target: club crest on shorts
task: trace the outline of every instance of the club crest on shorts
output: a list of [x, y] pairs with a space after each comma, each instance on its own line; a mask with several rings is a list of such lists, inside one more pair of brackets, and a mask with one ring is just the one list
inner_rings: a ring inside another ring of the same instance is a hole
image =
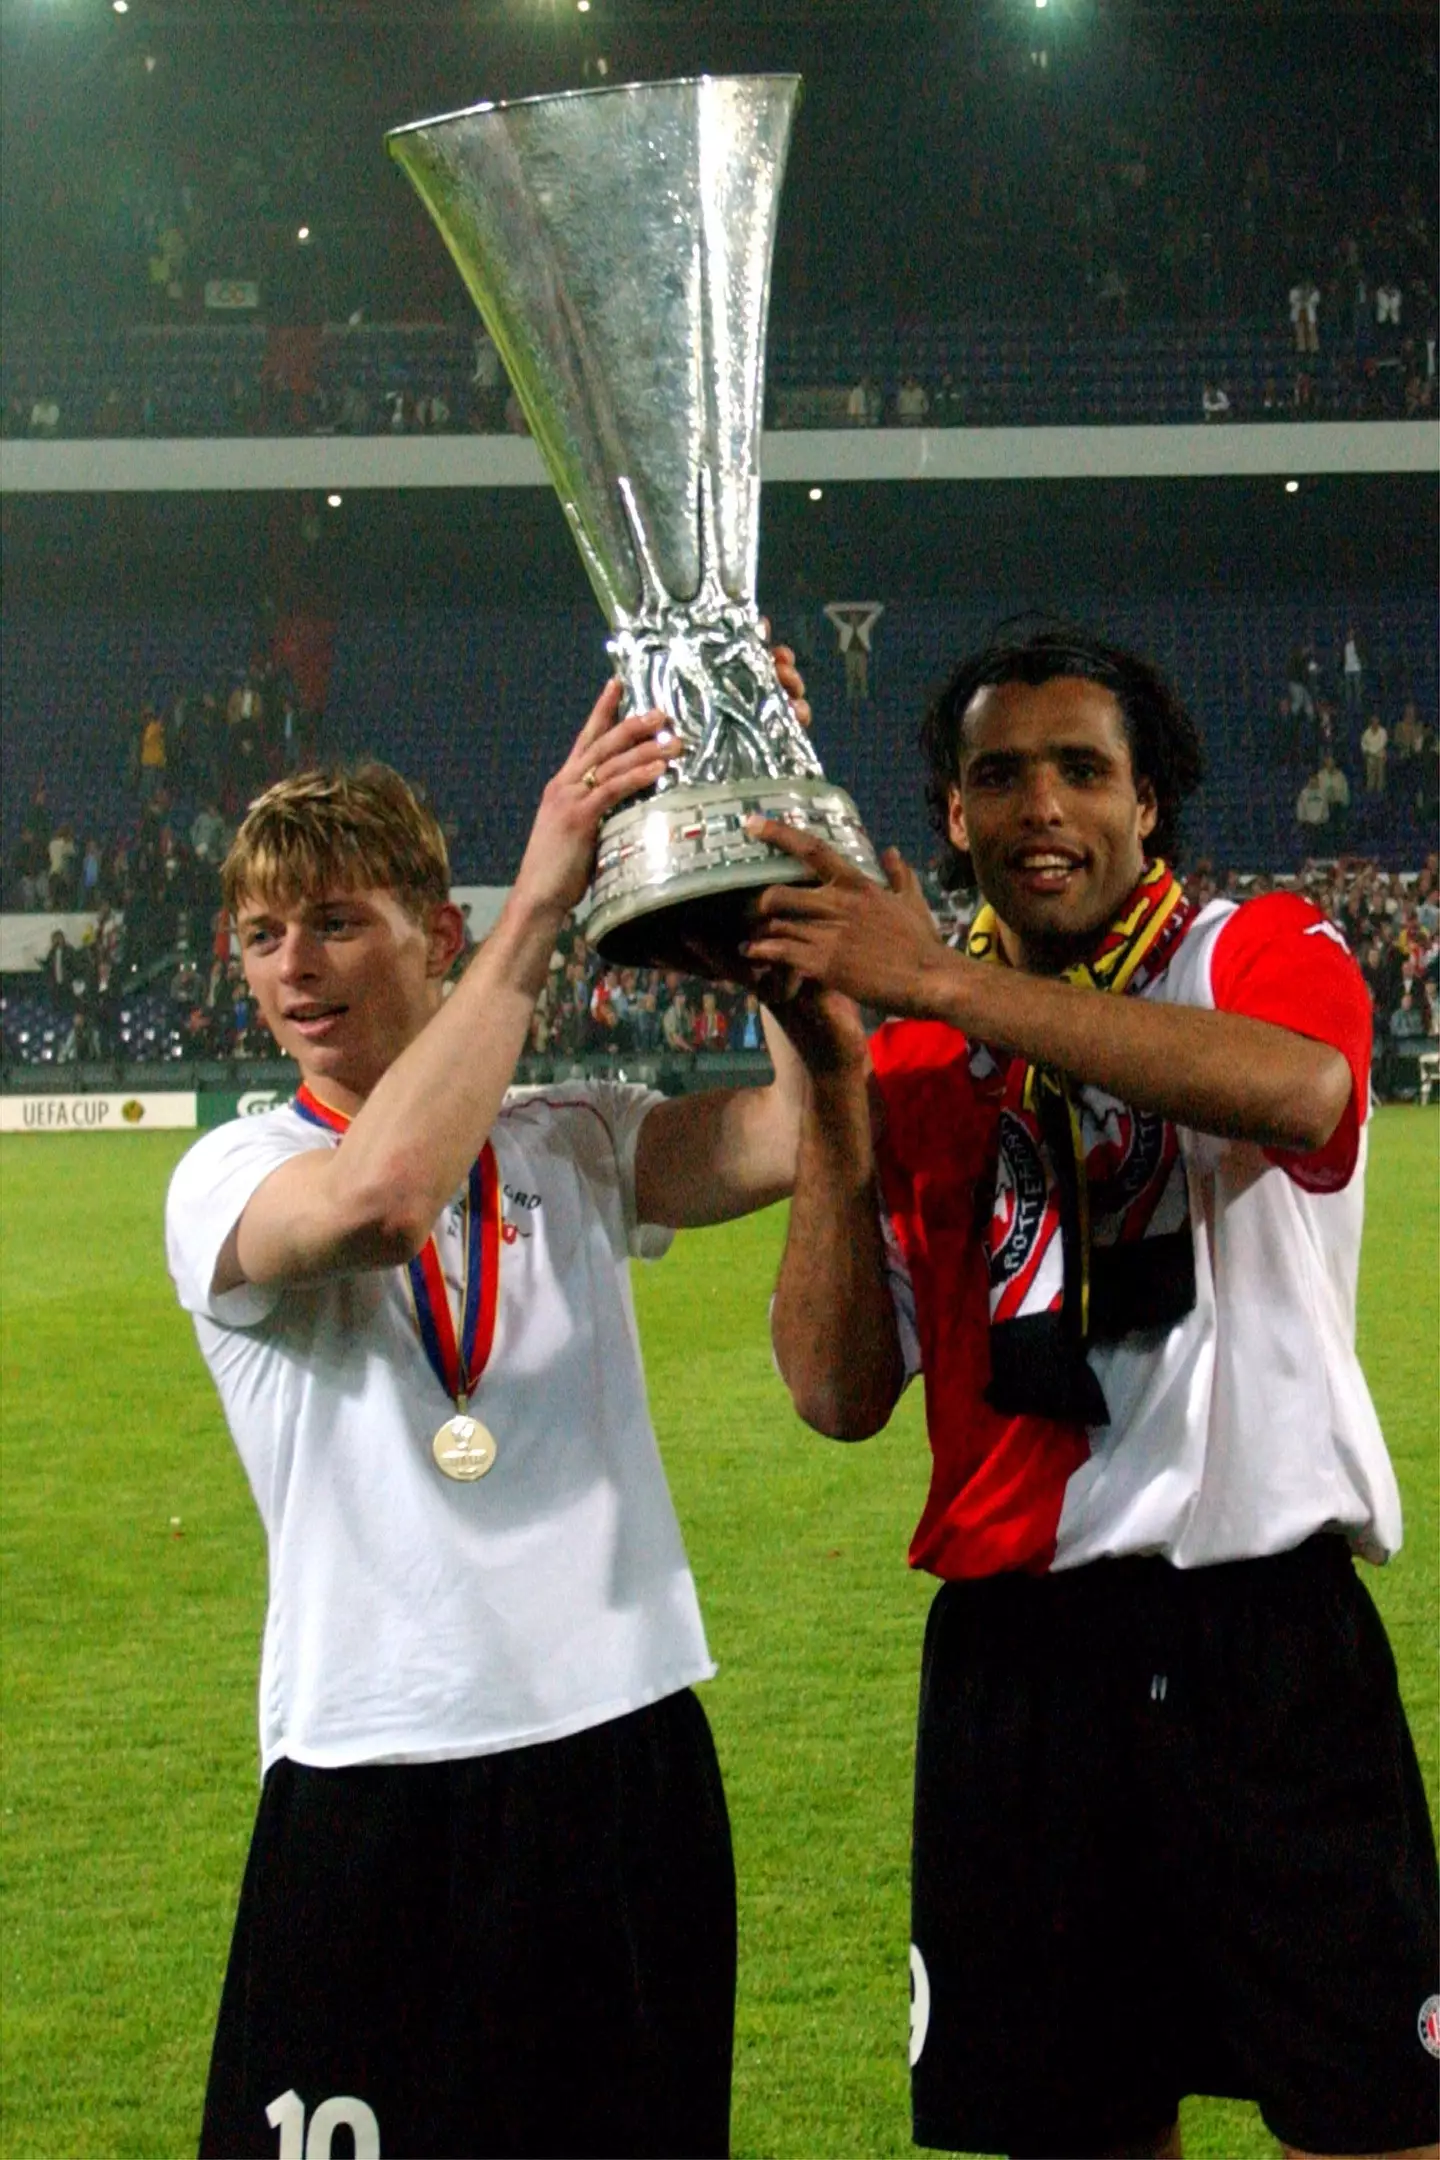
[[1440, 2059], [1440, 1994], [1432, 1994], [1422, 2003], [1417, 2022], [1418, 2035], [1422, 2044], [1431, 2056]]
[[910, 2022], [909, 2063], [912, 2068], [917, 2064], [925, 2044], [930, 2016], [931, 2000], [927, 1969], [918, 1946], [912, 1943], [910, 1949], [911, 1996]]

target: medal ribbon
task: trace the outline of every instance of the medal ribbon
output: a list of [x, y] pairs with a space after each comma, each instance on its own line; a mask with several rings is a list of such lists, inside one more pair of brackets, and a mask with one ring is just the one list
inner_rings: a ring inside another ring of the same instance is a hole
[[[418, 1331], [429, 1362], [446, 1394], [462, 1411], [487, 1365], [493, 1343], [497, 1311], [500, 1241], [500, 1184], [494, 1148], [488, 1139], [467, 1177], [464, 1274], [458, 1340], [436, 1241], [433, 1232], [418, 1255], [408, 1263], [407, 1273]], [[305, 1121], [341, 1135], [348, 1129], [350, 1119], [323, 1102], [302, 1083], [292, 1105]]]

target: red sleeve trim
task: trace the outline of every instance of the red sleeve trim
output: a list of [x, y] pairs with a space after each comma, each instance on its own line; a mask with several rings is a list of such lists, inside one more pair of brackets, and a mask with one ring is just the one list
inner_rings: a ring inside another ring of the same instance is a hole
[[961, 1032], [940, 1021], [887, 1020], [871, 1036], [869, 1046], [872, 1068], [879, 1078], [884, 1079], [892, 1074], [931, 1071], [958, 1063], [967, 1051], [967, 1039]]
[[1305, 1189], [1322, 1193], [1342, 1189], [1353, 1175], [1368, 1107], [1373, 1018], [1369, 994], [1360, 971], [1339, 930], [1314, 905], [1294, 894], [1271, 894], [1246, 903], [1221, 928], [1211, 954], [1211, 988], [1215, 1008], [1266, 1021], [1336, 1049], [1346, 1060], [1352, 1079], [1351, 1095], [1335, 1131], [1322, 1149], [1310, 1152], [1267, 1148], [1266, 1156]]

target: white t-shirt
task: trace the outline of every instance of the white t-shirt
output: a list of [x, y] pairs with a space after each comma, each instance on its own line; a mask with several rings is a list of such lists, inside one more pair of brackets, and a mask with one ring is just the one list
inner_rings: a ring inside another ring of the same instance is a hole
[[1167, 967], [1141, 994], [1158, 1002], [1246, 1013], [1332, 1044], [1352, 1068], [1353, 1103], [1326, 1148], [1308, 1157], [1179, 1129], [1195, 1256], [1195, 1306], [1163, 1335], [1092, 1344], [1088, 1355], [1109, 1409], [1109, 1423], [1084, 1429], [1037, 1418], [1009, 1420], [979, 1399], [989, 1375], [985, 1263], [971, 1261], [976, 1211], [995, 1190], [991, 1137], [999, 1104], [980, 1047], [930, 1023], [892, 1023], [872, 1045], [887, 1122], [880, 1149], [890, 1279], [907, 1371], [924, 1370], [935, 1476], [911, 1560], [944, 1576], [991, 1573], [1008, 1566], [1071, 1568], [1107, 1556], [1157, 1553], [1184, 1568], [1284, 1552], [1320, 1530], [1340, 1531], [1364, 1557], [1382, 1561], [1399, 1548], [1402, 1521], [1395, 1477], [1354, 1347], [1356, 1283], [1361, 1239], [1370, 1035], [1368, 994], [1338, 930], [1296, 895], [1270, 895], [1242, 906], [1217, 899], [1198, 915]]
[[[267, 1533], [270, 1583], [259, 1688], [262, 1766], [282, 1756], [313, 1766], [426, 1761], [488, 1753], [572, 1734], [657, 1700], [713, 1673], [695, 1591], [650, 1423], [627, 1262], [666, 1250], [670, 1234], [635, 1222], [634, 1157], [640, 1126], [659, 1095], [606, 1082], [511, 1094], [491, 1133], [503, 1196], [497, 1312], [491, 1357], [469, 1407], [498, 1441], [495, 1465], [477, 1482], [453, 1483], [435, 1467], [431, 1440], [453, 1408], [420, 1345], [404, 1268], [363, 1271], [308, 1284], [211, 1292], [218, 1253], [254, 1191], [290, 1155], [342, 1143], [289, 1106], [209, 1132], [177, 1166], [166, 1207], [169, 1266], [216, 1384]], [[458, 1195], [436, 1230], [454, 1308], [462, 1267]]]

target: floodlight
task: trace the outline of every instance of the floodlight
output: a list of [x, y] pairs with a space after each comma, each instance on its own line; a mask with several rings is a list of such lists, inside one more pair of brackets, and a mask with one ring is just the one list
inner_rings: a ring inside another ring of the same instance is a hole
[[333, 492], [327, 495], [327, 504], [330, 508], [335, 509], [341, 506], [343, 499], [342, 495], [337, 492]]
[[311, 236], [311, 232], [308, 225], [302, 225], [298, 230], [297, 235], [297, 239], [301, 244], [308, 242]]
[[1299, 480], [1291, 479], [1285, 482], [1285, 492], [1288, 494], [1293, 494], [1299, 491]]
[[112, 0], [113, 11], [120, 15], [129, 12], [129, 0]]
[[808, 492], [808, 498], [812, 501], [818, 501], [822, 499], [823, 495], [823, 489], [818, 486], [812, 486]]

